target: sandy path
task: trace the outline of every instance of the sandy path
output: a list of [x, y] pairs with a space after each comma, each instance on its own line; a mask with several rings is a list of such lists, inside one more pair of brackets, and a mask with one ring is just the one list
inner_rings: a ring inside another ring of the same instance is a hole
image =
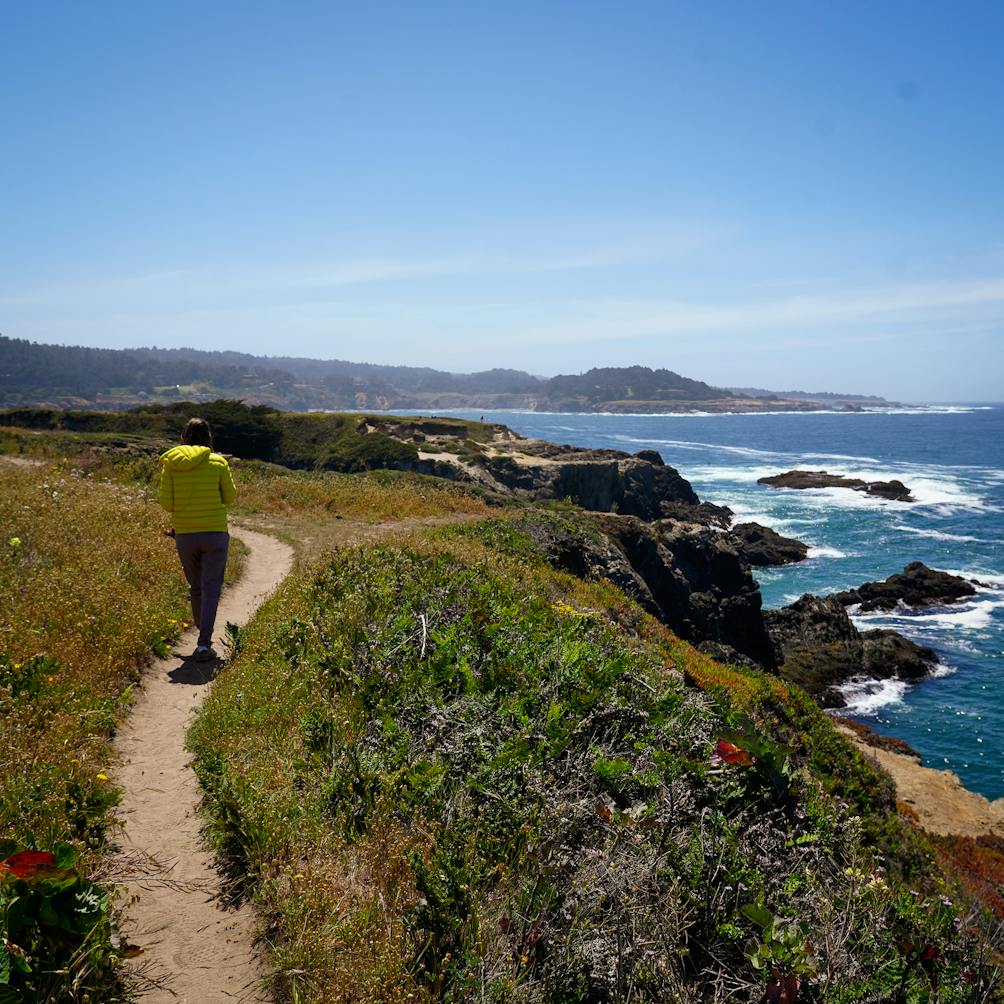
[[[144, 686], [114, 744], [120, 764], [114, 779], [123, 790], [120, 867], [132, 878], [126, 887], [135, 900], [129, 907], [126, 934], [131, 942], [143, 949], [141, 968], [156, 983], [140, 998], [146, 1004], [212, 1004], [266, 1000], [259, 990], [261, 972], [252, 947], [253, 919], [249, 908], [223, 909], [215, 897], [221, 881], [200, 838], [200, 790], [184, 746], [186, 732], [210, 685], [211, 666], [175, 657], [155, 662], [144, 675]], [[232, 530], [250, 549], [241, 579], [223, 592], [217, 623], [217, 639], [228, 621], [242, 624], [287, 574], [292, 564], [292, 549], [272, 537], [242, 528]], [[190, 655], [197, 639], [192, 628], [178, 640], [177, 651]]]

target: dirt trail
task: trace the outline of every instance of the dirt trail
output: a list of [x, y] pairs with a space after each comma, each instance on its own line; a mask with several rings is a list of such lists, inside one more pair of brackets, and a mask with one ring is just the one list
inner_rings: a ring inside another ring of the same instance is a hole
[[[211, 1004], [266, 1001], [259, 989], [261, 974], [252, 945], [253, 919], [249, 908], [223, 909], [217, 898], [221, 880], [200, 837], [199, 787], [184, 747], [186, 732], [211, 683], [212, 666], [176, 657], [157, 661], [144, 675], [144, 686], [114, 744], [121, 765], [114, 778], [124, 792], [122, 807], [121, 869], [132, 878], [126, 887], [135, 900], [128, 908], [127, 939], [144, 950], [140, 964], [145, 975], [156, 983], [140, 998], [146, 1004]], [[223, 592], [217, 623], [217, 639], [227, 621], [243, 624], [292, 567], [293, 549], [272, 537], [246, 529], [231, 531], [250, 548], [240, 580]], [[192, 628], [178, 640], [177, 651], [190, 655], [197, 637]]]

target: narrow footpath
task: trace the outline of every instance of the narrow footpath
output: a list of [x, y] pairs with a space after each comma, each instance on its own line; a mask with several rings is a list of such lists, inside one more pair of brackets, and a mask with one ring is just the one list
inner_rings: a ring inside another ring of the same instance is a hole
[[[193, 627], [177, 640], [178, 656], [157, 661], [144, 673], [142, 689], [115, 741], [118, 764], [115, 780], [123, 790], [119, 864], [130, 897], [125, 934], [130, 942], [142, 950], [135, 967], [146, 989], [140, 998], [143, 1004], [251, 1004], [266, 1000], [261, 991], [261, 973], [252, 944], [253, 922], [250, 908], [228, 909], [219, 900], [221, 881], [200, 835], [200, 790], [184, 746], [187, 729], [211, 685], [214, 666], [185, 659], [194, 649], [197, 636]], [[292, 567], [293, 549], [269, 535], [234, 527], [231, 532], [250, 548], [240, 579], [222, 593], [215, 637], [220, 638], [227, 621], [242, 625], [282, 580]]]

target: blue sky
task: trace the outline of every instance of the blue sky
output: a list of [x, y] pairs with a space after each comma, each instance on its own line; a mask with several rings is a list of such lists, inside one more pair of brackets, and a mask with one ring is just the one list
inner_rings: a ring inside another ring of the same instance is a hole
[[1004, 355], [1004, 4], [968, 2], [511, 2], [55, 3], [44, 1], [0, 6], [0, 333], [39, 341], [119, 347], [158, 344], [428, 365], [459, 371], [509, 365], [543, 374], [638, 363], [671, 368], [716, 384], [861, 391], [910, 400], [1001, 399]]

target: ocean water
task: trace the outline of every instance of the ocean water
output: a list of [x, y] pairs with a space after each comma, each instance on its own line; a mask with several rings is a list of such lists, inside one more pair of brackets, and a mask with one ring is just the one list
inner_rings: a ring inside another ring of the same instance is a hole
[[[526, 435], [589, 448], [656, 449], [693, 484], [701, 499], [732, 507], [738, 521], [754, 520], [812, 545], [809, 559], [780, 569], [756, 569], [766, 607], [780, 607], [806, 593], [823, 595], [893, 574], [915, 559], [980, 581], [979, 592], [969, 601], [943, 608], [856, 617], [860, 628], [891, 627], [937, 651], [941, 665], [935, 675], [911, 687], [898, 681], [858, 681], [846, 689], [851, 715], [911, 744], [931, 767], [954, 770], [967, 786], [992, 798], [1004, 796], [1004, 406], [891, 409], [882, 412], [719, 415], [616, 415], [492, 412], [484, 417], [501, 422]], [[873, 480], [900, 479], [912, 489], [916, 502], [887, 501], [844, 489], [780, 490], [755, 484], [758, 477], [797, 468], [828, 471]]]

